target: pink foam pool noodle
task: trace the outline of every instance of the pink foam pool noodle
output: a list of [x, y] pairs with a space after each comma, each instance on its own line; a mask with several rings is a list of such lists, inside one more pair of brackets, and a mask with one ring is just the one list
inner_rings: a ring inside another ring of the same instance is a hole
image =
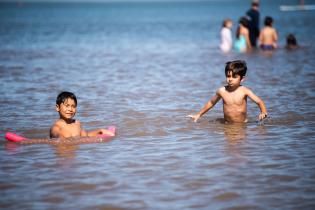
[[9, 141], [16, 142], [20, 142], [26, 140], [26, 138], [18, 135], [14, 133], [8, 132], [5, 134], [5, 138]]
[[106, 134], [104, 134], [98, 135], [103, 138], [104, 137], [111, 137], [115, 136], [116, 128], [115, 126], [109, 126], [107, 130], [111, 131], [114, 135], [113, 136]]

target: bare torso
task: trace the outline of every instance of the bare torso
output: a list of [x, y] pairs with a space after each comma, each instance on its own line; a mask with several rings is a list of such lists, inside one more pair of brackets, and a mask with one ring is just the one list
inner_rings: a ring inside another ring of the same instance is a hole
[[265, 45], [275, 45], [277, 41], [277, 34], [275, 29], [271, 27], [264, 27], [261, 32], [259, 40], [260, 40], [260, 44]]
[[221, 97], [223, 101], [223, 104], [224, 118], [226, 122], [235, 123], [242, 123], [247, 121], [247, 97], [245, 93], [245, 87], [241, 86], [236, 89], [236, 90], [232, 91], [228, 91], [226, 86], [219, 89], [218, 93]]
[[[76, 120], [74, 120], [70, 123], [66, 123], [64, 120], [58, 119], [52, 127], [50, 131], [50, 136], [53, 138], [63, 138], [76, 137], [80, 137], [82, 134], [82, 130], [80, 121]], [[58, 133], [58, 135], [55, 135], [53, 134]]]

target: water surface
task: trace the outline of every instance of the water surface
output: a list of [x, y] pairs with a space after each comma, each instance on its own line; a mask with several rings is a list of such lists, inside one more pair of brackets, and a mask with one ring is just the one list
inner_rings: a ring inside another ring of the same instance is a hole
[[[256, 51], [251, 54], [222, 54], [219, 50], [219, 33], [222, 20], [228, 17], [234, 20], [234, 32], [238, 18], [249, 8], [246, 1], [232, 1], [228, 4], [220, 1], [204, 2], [168, 3], [44, 4], [1, 4], [0, 11], [0, 157], [0, 207], [4, 209], [226, 209], [315, 209], [314, 103], [315, 99], [314, 47], [315, 34], [314, 11], [279, 12], [280, 1], [266, 1], [261, 6], [261, 16], [272, 15], [279, 33], [281, 48], [272, 54], [266, 54]], [[119, 134], [113, 141], [106, 143], [75, 145], [26, 145], [22, 146], [6, 143], [4, 133], [11, 130], [30, 138], [47, 138], [49, 128], [58, 117], [54, 107], [57, 94], [62, 90], [72, 91], [78, 96], [78, 112], [76, 117], [82, 121], [86, 130], [116, 124]], [[234, 59], [246, 60], [249, 69], [244, 85], [249, 87], [265, 101], [270, 117], [262, 125], [256, 121], [260, 110], [254, 103], [249, 101], [248, 108], [249, 123], [245, 125], [226, 125], [219, 122], [223, 118], [221, 101], [196, 124], [185, 116], [197, 112], [219, 87], [225, 84], [224, 69], [225, 62]], [[295, 33], [302, 48], [291, 52], [283, 49], [287, 33]], [[292, 4], [296, 1], [285, 1]]]

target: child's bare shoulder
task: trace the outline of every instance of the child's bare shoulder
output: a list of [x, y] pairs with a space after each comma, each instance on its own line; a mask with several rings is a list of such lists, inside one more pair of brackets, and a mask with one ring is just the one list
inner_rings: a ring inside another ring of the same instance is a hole
[[78, 125], [81, 126], [81, 122], [78, 120], [74, 120], [73, 124], [74, 123]]
[[52, 128], [56, 127], [60, 127], [65, 123], [61, 120], [59, 119], [57, 120], [53, 123]]
[[217, 94], [221, 94], [225, 92], [226, 92], [226, 87], [224, 86], [220, 87], [216, 92]]
[[60, 130], [65, 124], [65, 122], [63, 122], [63, 121], [59, 119], [60, 120], [55, 121], [53, 125], [52, 125], [50, 130], [52, 131], [50, 132], [55, 132]]
[[251, 93], [251, 89], [247, 87], [243, 86], [240, 86], [239, 89], [239, 91], [241, 91], [245, 94], [249, 93], [250, 91]]
[[61, 120], [56, 120], [58, 121], [54, 121], [56, 122], [51, 126], [50, 131], [50, 137], [53, 138], [58, 138], [59, 136], [60, 131], [62, 128], [62, 124]]
[[81, 122], [78, 120], [73, 119], [73, 122], [71, 124], [77, 127], [81, 127]]
[[238, 89], [242, 91], [250, 90], [249, 89], [249, 88], [245, 86], [241, 85], [241, 87], [240, 85]]

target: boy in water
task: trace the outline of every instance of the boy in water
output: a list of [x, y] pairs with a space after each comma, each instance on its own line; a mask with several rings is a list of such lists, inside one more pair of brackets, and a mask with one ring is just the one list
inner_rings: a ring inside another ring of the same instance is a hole
[[296, 38], [293, 34], [289, 34], [286, 38], [286, 49], [291, 50], [297, 49], [298, 47], [297, 39]]
[[259, 115], [259, 121], [267, 117], [267, 113], [266, 108], [264, 102], [249, 89], [241, 85], [241, 82], [243, 82], [246, 74], [247, 68], [245, 61], [237, 60], [226, 63], [225, 72], [227, 85], [218, 89], [216, 93], [204, 106], [197, 114], [187, 116], [191, 117], [195, 123], [199, 118], [209, 110], [222, 98], [223, 102], [224, 120], [228, 123], [242, 123], [247, 122], [247, 97], [254, 101], [259, 107], [261, 112]]
[[56, 111], [59, 112], [60, 119], [57, 120], [53, 125], [50, 130], [50, 138], [59, 138], [64, 139], [62, 138], [77, 137], [90, 137], [105, 134], [112, 136], [114, 136], [114, 133], [108, 130], [104, 129], [98, 129], [88, 132], [83, 129], [79, 120], [72, 119], [76, 115], [77, 107], [77, 101], [76, 97], [73, 93], [69, 92], [62, 92], [57, 96], [56, 103]]
[[273, 21], [272, 17], [267, 16], [264, 22], [265, 26], [260, 33], [259, 37], [260, 47], [263, 50], [272, 50], [277, 48], [277, 44], [278, 38], [277, 32], [275, 28], [273, 28]]

